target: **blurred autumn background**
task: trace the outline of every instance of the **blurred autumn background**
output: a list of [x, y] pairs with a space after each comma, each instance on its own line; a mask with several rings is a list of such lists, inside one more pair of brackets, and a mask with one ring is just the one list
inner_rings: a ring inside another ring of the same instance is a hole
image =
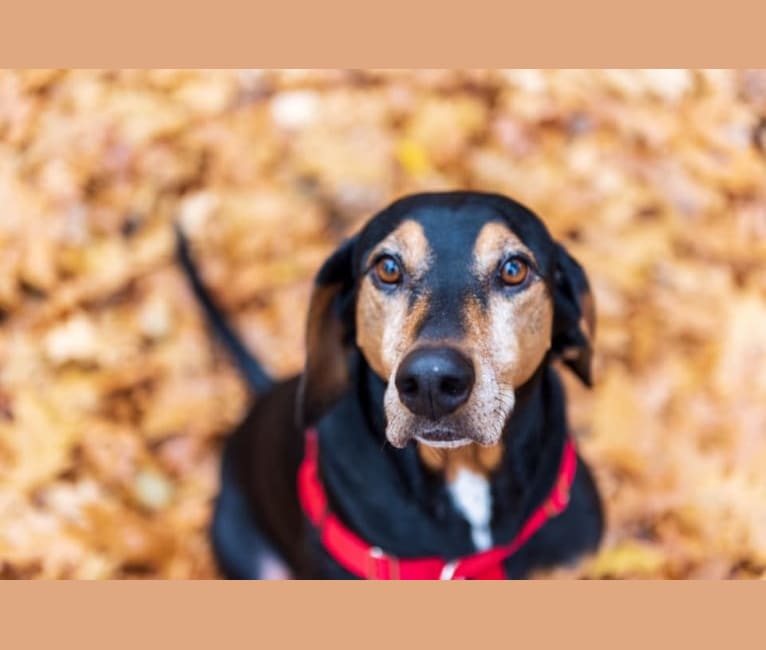
[[301, 370], [304, 318], [312, 275], [337, 242], [388, 202], [406, 192], [467, 187], [506, 193], [534, 208], [584, 266], [592, 281], [598, 312], [596, 387], [588, 392], [567, 376], [573, 433], [595, 472], [607, 505], [608, 530], [601, 553], [553, 576], [614, 577], [766, 577], [766, 73], [761, 71], [231, 71], [0, 71], [0, 576], [66, 578], [143, 577], [216, 577], [206, 535], [222, 437], [241, 418], [250, 398], [224, 351], [211, 336], [175, 260], [172, 223], [184, 225], [207, 283], [249, 345], [277, 376]]

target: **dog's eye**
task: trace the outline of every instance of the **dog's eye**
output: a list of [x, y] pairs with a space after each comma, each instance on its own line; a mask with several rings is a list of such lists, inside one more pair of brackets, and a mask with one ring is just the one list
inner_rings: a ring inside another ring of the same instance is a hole
[[518, 257], [511, 257], [502, 264], [500, 271], [501, 280], [507, 285], [512, 286], [520, 285], [526, 279], [529, 272], [529, 266], [524, 260]]
[[398, 262], [392, 256], [382, 256], [377, 262], [375, 266], [375, 270], [377, 277], [382, 283], [391, 285], [400, 283], [402, 276], [402, 271]]

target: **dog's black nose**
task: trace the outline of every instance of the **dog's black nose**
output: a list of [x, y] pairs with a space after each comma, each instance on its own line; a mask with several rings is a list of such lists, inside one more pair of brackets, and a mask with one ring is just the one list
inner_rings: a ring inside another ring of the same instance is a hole
[[474, 383], [475, 375], [473, 365], [470, 360], [456, 350], [446, 347], [437, 348], [420, 348], [408, 354], [401, 363], [396, 374], [395, 382], [401, 400], [409, 410], [415, 414], [436, 420], [454, 411], [468, 399]]

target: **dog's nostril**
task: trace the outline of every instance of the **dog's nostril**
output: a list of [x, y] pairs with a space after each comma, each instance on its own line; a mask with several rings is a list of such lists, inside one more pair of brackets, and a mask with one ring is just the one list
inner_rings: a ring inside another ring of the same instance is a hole
[[450, 396], [455, 397], [459, 396], [466, 390], [466, 382], [456, 377], [447, 377], [442, 379], [439, 385], [440, 391]]
[[418, 383], [416, 379], [412, 377], [407, 377], [397, 384], [398, 392], [410, 395], [415, 395], [418, 391]]

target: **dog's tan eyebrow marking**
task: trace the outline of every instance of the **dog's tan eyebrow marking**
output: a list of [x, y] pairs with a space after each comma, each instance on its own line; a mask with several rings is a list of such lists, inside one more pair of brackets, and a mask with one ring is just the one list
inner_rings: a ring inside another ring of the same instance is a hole
[[531, 250], [525, 246], [521, 239], [507, 226], [498, 222], [490, 222], [483, 226], [476, 239], [474, 246], [474, 271], [481, 276], [491, 273], [498, 265], [505, 255], [512, 252], [523, 253], [536, 263], [535, 257]]
[[365, 266], [369, 266], [376, 256], [386, 252], [398, 254], [401, 258], [406, 270], [410, 273], [417, 276], [422, 274], [426, 269], [431, 258], [431, 250], [422, 225], [415, 221], [409, 219], [404, 221], [375, 247], [366, 259]]

